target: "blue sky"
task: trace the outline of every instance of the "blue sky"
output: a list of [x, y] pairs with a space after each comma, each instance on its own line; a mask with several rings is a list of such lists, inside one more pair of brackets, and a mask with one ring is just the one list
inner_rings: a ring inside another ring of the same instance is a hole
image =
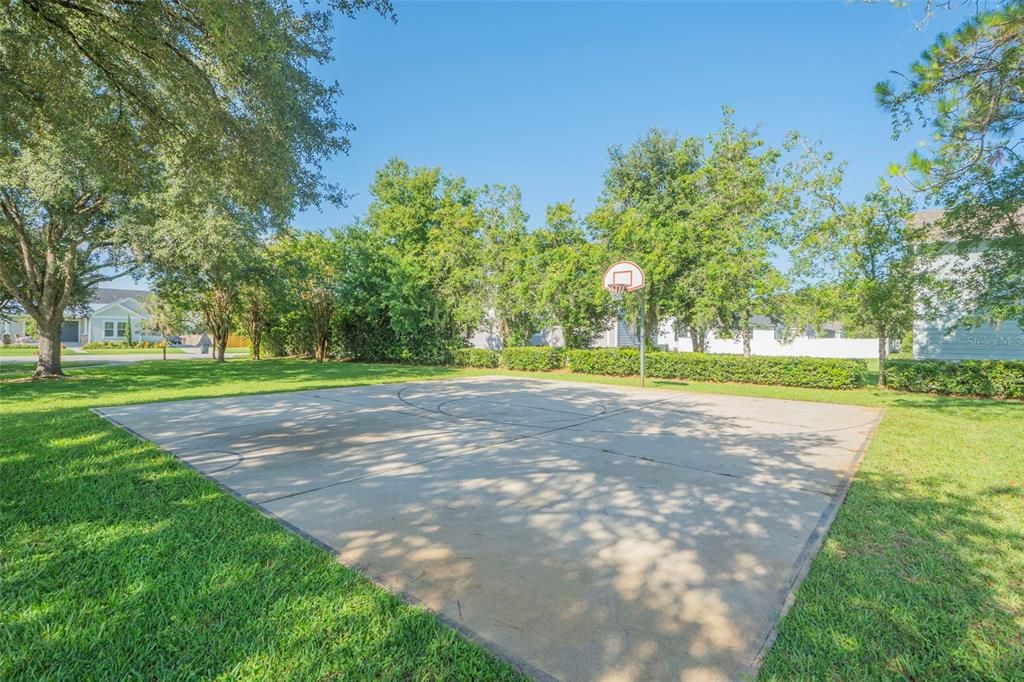
[[955, 27], [963, 15], [941, 12], [920, 31], [921, 6], [823, 2], [569, 2], [397, 2], [397, 25], [370, 14], [338, 22], [333, 63], [320, 70], [323, 76], [340, 82], [345, 93], [338, 106], [344, 119], [356, 125], [350, 153], [327, 164], [328, 176], [356, 195], [345, 208], [304, 212], [295, 221], [300, 228], [317, 229], [347, 224], [365, 211], [374, 172], [391, 156], [465, 177], [472, 184], [519, 184], [532, 225], [542, 224], [547, 203], [571, 200], [584, 212], [592, 207], [600, 190], [609, 145], [633, 141], [654, 125], [686, 135], [704, 135], [719, 126], [721, 104], [733, 106], [742, 125], [760, 124], [767, 140], [777, 144], [789, 128], [818, 139], [850, 164], [845, 192], [850, 199], [862, 196], [893, 161], [903, 160], [918, 138], [892, 140], [888, 114], [876, 105], [871, 88], [893, 69], [905, 69], [939, 32]]
[[[941, 11], [920, 31], [921, 2], [899, 10], [886, 3], [822, 2], [397, 2], [398, 23], [365, 12], [353, 20], [337, 20], [333, 62], [317, 70], [323, 78], [338, 81], [345, 92], [338, 105], [342, 118], [355, 125], [350, 153], [326, 163], [326, 175], [355, 195], [346, 207], [306, 211], [294, 220], [298, 228], [319, 230], [349, 224], [366, 211], [374, 172], [394, 155], [416, 166], [437, 166], [476, 185], [499, 183], [519, 185], [532, 227], [542, 224], [547, 204], [572, 200], [583, 214], [591, 209], [600, 193], [609, 145], [630, 143], [652, 126], [687, 135], [704, 135], [718, 127], [723, 103], [734, 108], [740, 125], [761, 125], [766, 140], [777, 145], [790, 128], [817, 139], [849, 163], [845, 195], [858, 199], [918, 142], [916, 136], [893, 142], [888, 114], [875, 104], [872, 87], [894, 69], [903, 70], [934, 40], [937, 32], [954, 28], [964, 14]], [[143, 286], [122, 278], [113, 285]]]

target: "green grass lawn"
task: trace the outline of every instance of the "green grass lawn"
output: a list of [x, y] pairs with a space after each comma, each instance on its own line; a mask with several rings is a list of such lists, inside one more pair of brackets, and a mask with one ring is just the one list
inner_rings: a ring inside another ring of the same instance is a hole
[[0, 344], [0, 358], [10, 356], [32, 356], [36, 355], [36, 348], [24, 348], [4, 347]]
[[[255, 363], [241, 360], [226, 363], [158, 362], [77, 368], [69, 364], [66, 382], [0, 382], [0, 678], [41, 678], [478, 679], [514, 679], [513, 670], [417, 608], [410, 607], [336, 562], [328, 553], [292, 534], [158, 450], [88, 411], [96, 406], [494, 373], [440, 368], [276, 360]], [[1024, 661], [1024, 404], [859, 390], [846, 392], [739, 385], [691, 384], [658, 381], [655, 386], [685, 390], [879, 406], [887, 409], [847, 499], [787, 618], [761, 672], [764, 679], [1020, 679]], [[636, 380], [549, 374], [553, 378], [635, 385]], [[8, 363], [6, 377], [30, 373], [30, 363]]]

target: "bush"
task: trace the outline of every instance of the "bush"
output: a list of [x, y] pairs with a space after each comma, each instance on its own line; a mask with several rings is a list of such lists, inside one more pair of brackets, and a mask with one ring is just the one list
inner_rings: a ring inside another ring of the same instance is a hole
[[479, 348], [460, 348], [453, 351], [453, 364], [464, 367], [495, 368], [499, 366], [499, 361], [500, 355], [498, 351]]
[[163, 341], [150, 341], [144, 340], [131, 345], [126, 342], [103, 341], [101, 342], [89, 342], [81, 347], [86, 350], [93, 349], [125, 349], [132, 348], [155, 349], [162, 349], [165, 345]]
[[545, 347], [509, 347], [502, 350], [500, 354], [500, 365], [507, 369], [525, 371], [546, 371], [558, 369], [563, 367], [563, 352], [561, 348]]
[[886, 365], [887, 386], [891, 389], [912, 392], [936, 393], [947, 395], [967, 395], [989, 397], [1024, 399], [1024, 361], [969, 360], [957, 361], [917, 360], [891, 360]]
[[[631, 348], [601, 348], [585, 350], [566, 350], [566, 364], [570, 371], [577, 373], [622, 376], [638, 375], [640, 371], [639, 350]], [[648, 362], [648, 373], [651, 366]]]
[[[716, 382], [732, 382], [837, 389], [853, 388], [862, 385], [867, 363], [861, 360], [793, 357], [751, 356], [654, 351], [647, 353], [647, 377]], [[635, 349], [612, 349], [576, 350], [567, 352], [567, 366], [572, 372], [623, 376], [639, 374], [639, 351]]]

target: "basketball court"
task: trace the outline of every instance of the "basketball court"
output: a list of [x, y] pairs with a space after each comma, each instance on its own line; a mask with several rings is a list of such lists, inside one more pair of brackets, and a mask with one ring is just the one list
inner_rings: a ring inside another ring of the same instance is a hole
[[288, 526], [330, 548], [339, 559], [413, 602], [418, 602], [537, 679], [594, 680], [733, 680], [753, 672], [792, 590], [818, 548], [879, 417], [877, 409], [504, 377], [482, 377], [141, 405], [98, 410], [103, 416], [150, 440]]

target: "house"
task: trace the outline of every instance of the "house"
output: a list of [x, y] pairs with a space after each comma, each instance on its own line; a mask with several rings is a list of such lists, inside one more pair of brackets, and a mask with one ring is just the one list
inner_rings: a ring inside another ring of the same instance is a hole
[[[877, 338], [844, 338], [842, 323], [832, 322], [824, 324], [818, 333], [811, 326], [801, 330], [796, 334], [787, 334], [767, 316], [754, 315], [752, 319], [753, 335], [751, 341], [752, 355], [858, 358], [875, 358], [879, 352]], [[615, 347], [639, 347], [639, 332], [621, 315], [610, 323], [606, 331], [594, 339], [593, 346], [598, 348]], [[692, 352], [692, 342], [685, 332], [676, 332], [671, 319], [663, 323], [657, 333], [656, 342], [660, 349], [683, 352]], [[471, 347], [501, 349], [501, 338], [489, 316], [487, 321], [470, 339]], [[741, 339], [721, 337], [712, 332], [707, 340], [707, 353], [743, 354], [743, 345]], [[554, 327], [535, 334], [528, 345], [543, 346], [564, 346], [560, 328]]]
[[[160, 340], [159, 336], [147, 334], [148, 315], [145, 310], [145, 302], [151, 293], [147, 291], [107, 288], [98, 288], [91, 302], [80, 309], [68, 311], [61, 332], [61, 343], [73, 345], [95, 342], [123, 342], [127, 340], [130, 324], [134, 341], [148, 340], [153, 341]], [[2, 333], [14, 343], [31, 343], [37, 340], [34, 335], [34, 322], [26, 315], [17, 315], [12, 320], [0, 323]]]
[[[913, 358], [918, 359], [959, 360], [971, 359], [992, 360], [1024, 360], [1024, 330], [1015, 322], [986, 322], [972, 327], [961, 323], [963, 316], [980, 312], [972, 309], [968, 300], [953, 303], [943, 312], [927, 311], [923, 305], [918, 305], [913, 330]], [[938, 273], [948, 272], [959, 265], [968, 263], [978, 252], [962, 254], [949, 247], [936, 257], [933, 266]], [[933, 237], [939, 233], [938, 224], [945, 212], [941, 210], [925, 210], [915, 214], [914, 219], [917, 224], [925, 228]]]
[[[877, 358], [878, 350], [878, 338], [845, 338], [842, 324], [838, 321], [824, 323], [819, 331], [810, 326], [796, 330], [786, 329], [766, 316], [754, 314], [751, 318], [752, 334], [750, 344], [752, 355], [765, 356], [793, 356], [835, 358]], [[670, 319], [660, 328], [657, 337], [658, 345], [669, 350], [692, 352], [692, 342], [685, 331], [676, 331]], [[709, 334], [706, 347], [708, 353], [743, 354], [743, 342], [739, 337], [731, 338], [717, 334], [712, 330]]]

